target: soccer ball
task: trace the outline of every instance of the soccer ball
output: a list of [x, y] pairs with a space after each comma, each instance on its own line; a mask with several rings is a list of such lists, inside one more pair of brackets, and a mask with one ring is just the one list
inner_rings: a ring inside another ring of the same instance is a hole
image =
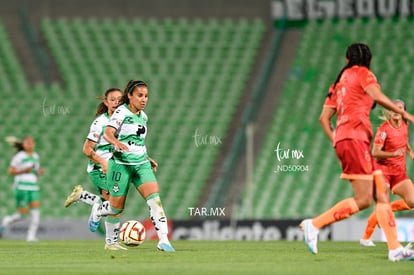
[[143, 243], [145, 239], [146, 233], [145, 226], [144, 228], [143, 224], [138, 221], [134, 220], [130, 220], [123, 223], [120, 229], [119, 235], [120, 239], [121, 242], [128, 246], [138, 246]]

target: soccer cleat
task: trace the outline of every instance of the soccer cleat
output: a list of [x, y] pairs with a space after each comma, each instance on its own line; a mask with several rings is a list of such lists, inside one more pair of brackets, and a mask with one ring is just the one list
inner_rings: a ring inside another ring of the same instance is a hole
[[308, 247], [311, 253], [316, 254], [317, 254], [318, 251], [317, 246], [317, 242], [319, 230], [315, 228], [312, 224], [312, 220], [310, 219], [306, 219], [301, 222], [300, 227], [304, 233], [304, 241], [305, 243]]
[[128, 250], [128, 249], [122, 246], [118, 243], [114, 243], [112, 244], [105, 244], [105, 245], [104, 249], [107, 250]]
[[410, 250], [412, 246], [410, 242], [408, 245], [404, 247], [400, 246], [399, 248], [389, 251], [388, 258], [389, 260], [393, 262], [402, 261], [414, 261], [414, 250]]
[[100, 224], [101, 217], [97, 214], [98, 209], [100, 206], [100, 204], [96, 203], [92, 206], [92, 208], [91, 213], [89, 219], [89, 228], [91, 232], [96, 232]]
[[361, 246], [370, 247], [374, 247], [376, 246], [374, 242], [370, 239], [360, 239], [360, 244]]
[[158, 243], [157, 248], [159, 251], [174, 252], [175, 252], [175, 250], [170, 244], [164, 243]]
[[66, 208], [70, 206], [73, 203], [78, 201], [80, 197], [82, 192], [84, 191], [82, 186], [80, 185], [76, 185], [73, 189], [72, 193], [68, 196], [64, 203], [64, 207]]

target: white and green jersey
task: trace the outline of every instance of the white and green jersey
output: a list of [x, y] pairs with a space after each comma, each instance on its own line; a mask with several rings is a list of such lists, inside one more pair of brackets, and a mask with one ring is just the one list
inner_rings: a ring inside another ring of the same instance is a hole
[[115, 151], [113, 154], [115, 162], [119, 164], [132, 165], [139, 165], [148, 162], [146, 151], [145, 140], [147, 133], [147, 126], [148, 116], [142, 111], [137, 114], [133, 113], [125, 103], [117, 108], [111, 117], [108, 126], [112, 127], [116, 129], [116, 133], [120, 142], [128, 146], [128, 151], [119, 152]]
[[[96, 143], [95, 153], [107, 161], [112, 157], [112, 145], [104, 139], [103, 135], [106, 127], [110, 119], [108, 114], [104, 113], [97, 117], [94, 121], [90, 127], [89, 135], [87, 135], [87, 139], [92, 141]], [[87, 168], [88, 173], [95, 169], [101, 169], [101, 165], [90, 160], [89, 160]]]
[[38, 191], [39, 187], [37, 183], [37, 172], [40, 167], [39, 156], [35, 151], [30, 155], [24, 151], [20, 151], [15, 154], [11, 161], [10, 166], [15, 168], [17, 170], [23, 170], [31, 167], [33, 168], [31, 172], [15, 175], [14, 182], [15, 188], [19, 190]]

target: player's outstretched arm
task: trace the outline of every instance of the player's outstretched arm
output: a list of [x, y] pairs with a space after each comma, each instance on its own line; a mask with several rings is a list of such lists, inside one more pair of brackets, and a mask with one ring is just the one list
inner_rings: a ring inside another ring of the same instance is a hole
[[378, 85], [371, 85], [366, 88], [366, 92], [375, 102], [379, 104], [385, 108], [394, 112], [402, 115], [404, 119], [408, 120], [412, 123], [414, 123], [414, 116], [410, 114], [402, 109], [401, 109], [395, 104], [384, 94], [383, 94]]

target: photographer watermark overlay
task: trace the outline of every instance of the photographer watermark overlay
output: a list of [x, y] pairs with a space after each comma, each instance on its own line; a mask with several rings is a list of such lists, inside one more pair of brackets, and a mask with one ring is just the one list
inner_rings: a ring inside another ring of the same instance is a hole
[[307, 165], [296, 165], [298, 164], [292, 165], [281, 165], [277, 164], [275, 169], [274, 171], [275, 173], [284, 172], [308, 172], [309, 170], [309, 166]]
[[[304, 158], [305, 157], [303, 152], [304, 151], [299, 149], [293, 148], [295, 149], [289, 148], [282, 148], [280, 142], [277, 145], [276, 149], [274, 150], [276, 155], [277, 160], [279, 163], [286, 160], [294, 160], [296, 161]], [[309, 171], [309, 167], [308, 165], [298, 164], [277, 164], [274, 171], [275, 173], [284, 172], [307, 172]]]
[[208, 208], [204, 207], [189, 207], [187, 208], [189, 211], [189, 215], [192, 217], [198, 216], [203, 217], [222, 217], [226, 216], [225, 212], [225, 208], [223, 207]]
[[217, 136], [206, 135], [202, 134], [199, 133], [199, 129], [198, 128], [195, 130], [195, 134], [193, 135], [195, 144], [196, 148], [197, 147], [204, 145], [221, 145], [222, 143], [221, 138]]
[[62, 105], [50, 104], [48, 103], [46, 98], [45, 97], [42, 104], [42, 108], [43, 114], [45, 117], [48, 116], [56, 115], [65, 116], [70, 114], [70, 108], [66, 106]]

